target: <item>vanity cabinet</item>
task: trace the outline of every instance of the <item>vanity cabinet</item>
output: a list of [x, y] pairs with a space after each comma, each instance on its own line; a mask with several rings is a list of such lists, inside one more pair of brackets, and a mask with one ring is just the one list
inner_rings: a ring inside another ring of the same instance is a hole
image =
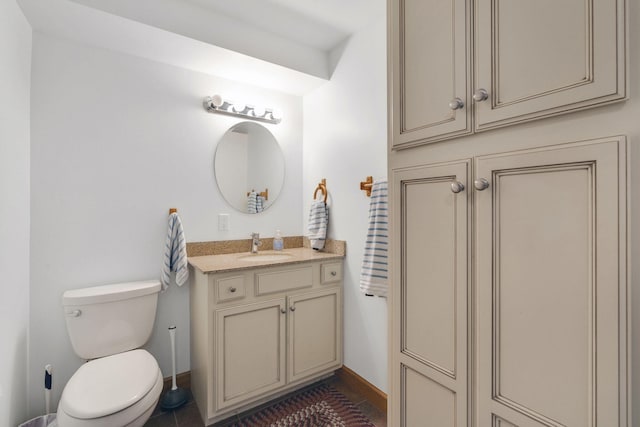
[[424, 144], [622, 100], [626, 97], [626, 58], [625, 0], [511, 1], [479, 0], [389, 0], [389, 87], [392, 104], [390, 115], [391, 147], [401, 148]]
[[288, 301], [289, 312], [287, 321], [288, 343], [288, 377], [290, 381], [294, 382], [325, 371], [334, 368], [341, 363], [341, 346], [342, 346], [340, 329], [342, 324], [341, 301], [340, 289], [332, 288], [325, 290], [298, 294], [289, 296]]
[[446, 427], [473, 426], [477, 427], [610, 426], [628, 426], [629, 380], [627, 250], [627, 145], [623, 136], [479, 156], [461, 161], [394, 168], [391, 174], [392, 228], [391, 361], [390, 426], [409, 427], [420, 425]]
[[250, 268], [207, 273], [192, 267], [191, 308], [191, 376], [192, 390], [203, 419], [207, 425], [257, 405], [330, 374], [342, 366], [342, 258], [333, 256], [323, 260]]
[[284, 298], [251, 304], [242, 305], [214, 311], [215, 339], [214, 351], [216, 363], [213, 372], [216, 399], [215, 406], [218, 410], [233, 406], [282, 387], [286, 384], [286, 302]]

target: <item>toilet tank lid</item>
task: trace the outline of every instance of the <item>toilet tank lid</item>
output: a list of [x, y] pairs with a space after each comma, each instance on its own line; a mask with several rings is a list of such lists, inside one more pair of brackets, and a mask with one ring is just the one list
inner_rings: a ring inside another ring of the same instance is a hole
[[96, 304], [110, 302], [137, 297], [156, 293], [160, 291], [161, 285], [159, 280], [148, 280], [146, 281], [128, 282], [104, 285], [65, 291], [62, 298], [64, 306], [71, 305], [77, 305]]

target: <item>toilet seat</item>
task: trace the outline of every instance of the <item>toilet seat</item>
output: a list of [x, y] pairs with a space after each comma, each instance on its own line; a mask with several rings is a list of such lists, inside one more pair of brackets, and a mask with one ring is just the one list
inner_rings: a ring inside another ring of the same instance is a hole
[[65, 386], [58, 410], [58, 423], [61, 427], [72, 426], [127, 426], [144, 415], [143, 424], [153, 410], [162, 389], [163, 382], [162, 375], [155, 359], [147, 351], [138, 349], [90, 361], [80, 367]]

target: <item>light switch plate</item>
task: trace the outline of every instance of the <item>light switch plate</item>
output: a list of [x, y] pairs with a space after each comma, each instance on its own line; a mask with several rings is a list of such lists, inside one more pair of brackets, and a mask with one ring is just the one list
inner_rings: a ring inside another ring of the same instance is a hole
[[218, 230], [221, 231], [229, 231], [230, 229], [230, 225], [229, 214], [218, 214]]

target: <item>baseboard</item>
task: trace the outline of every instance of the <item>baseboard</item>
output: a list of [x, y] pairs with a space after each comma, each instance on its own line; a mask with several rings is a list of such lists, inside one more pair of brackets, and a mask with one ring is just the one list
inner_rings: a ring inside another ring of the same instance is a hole
[[[191, 383], [191, 371], [185, 371], [187, 372], [180, 373], [176, 375], [176, 384], [178, 388], [190, 389]], [[163, 395], [167, 391], [172, 388], [172, 377], [168, 377], [163, 379]]]
[[372, 384], [344, 365], [334, 373], [338, 378], [364, 397], [374, 405], [378, 409], [385, 414], [387, 414], [387, 395]]

